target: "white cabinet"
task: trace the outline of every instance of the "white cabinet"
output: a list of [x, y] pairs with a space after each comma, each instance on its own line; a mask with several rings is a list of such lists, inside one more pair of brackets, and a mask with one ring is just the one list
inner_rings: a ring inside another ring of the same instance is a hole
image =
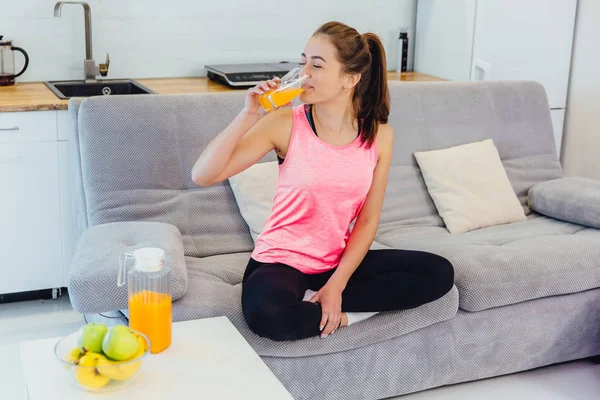
[[565, 108], [570, 66], [577, 0], [418, 0], [415, 46], [415, 70], [451, 80], [533, 80], [542, 83], [547, 91], [551, 108]]
[[[415, 70], [451, 80], [468, 81], [491, 80], [530, 80], [541, 82], [547, 93], [555, 129], [556, 147], [560, 150], [562, 139], [562, 123], [557, 120], [564, 117], [569, 79], [577, 0], [418, 0], [415, 45]], [[554, 110], [562, 108], [562, 113]]]
[[72, 127], [72, 122], [68, 110], [56, 111], [57, 119], [57, 130], [59, 158], [59, 175], [61, 206], [62, 234], [63, 240], [63, 265], [65, 281], [63, 286], [67, 286], [68, 273], [74, 253], [76, 244], [72, 234], [73, 220], [72, 200], [71, 187], [69, 177], [69, 167], [68, 134]]
[[[471, 74], [471, 81], [483, 76], [485, 80], [533, 80], [542, 83], [546, 90], [551, 108], [565, 108], [566, 103], [577, 0], [478, 0], [475, 22], [475, 31], [473, 39], [473, 62]], [[478, 68], [479, 63], [484, 68]]]
[[0, 267], [0, 294], [67, 287], [68, 270], [76, 247], [72, 235], [72, 207], [69, 174], [68, 133], [71, 122], [67, 111], [37, 111], [33, 112], [0, 112], [0, 253], [2, 260]]
[[58, 288], [66, 286], [65, 256], [72, 245], [63, 238], [70, 238], [63, 210], [69, 206], [64, 203], [70, 199], [64, 194], [61, 182], [66, 174], [66, 142], [58, 142], [58, 120], [56, 111], [37, 111], [35, 112], [0, 112], [0, 252], [2, 259], [0, 266], [0, 294]]
[[71, 127], [71, 119], [69, 115], [69, 111], [65, 110], [56, 111], [57, 123], [57, 137], [58, 141], [68, 141], [68, 134]]
[[48, 141], [56, 142], [57, 138], [57, 119], [55, 111], [39, 111], [37, 112], [0, 112], [0, 143], [24, 143]]
[[[23, 143], [0, 143], [0, 219], [1, 223], [0, 244], [0, 252], [2, 259], [0, 266], [0, 293], [10, 293], [62, 287], [64, 283], [64, 274], [62, 266], [62, 241], [60, 211], [60, 201], [58, 181], [58, 150], [56, 141]], [[56, 125], [47, 128], [56, 134]]]
[[74, 253], [76, 244], [73, 238], [72, 231], [72, 206], [68, 169], [69, 164], [68, 141], [58, 141], [59, 174], [61, 217], [62, 248], [63, 254], [62, 264], [64, 279], [62, 286], [66, 287], [69, 269]]
[[470, 80], [476, 8], [477, 0], [418, 0], [415, 40], [415, 58], [414, 69], [419, 72], [451, 80], [466, 81]]

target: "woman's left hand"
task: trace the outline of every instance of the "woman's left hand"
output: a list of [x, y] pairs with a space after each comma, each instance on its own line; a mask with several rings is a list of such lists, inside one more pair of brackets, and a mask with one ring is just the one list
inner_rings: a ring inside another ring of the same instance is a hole
[[326, 284], [308, 301], [315, 303], [320, 303], [322, 310], [322, 318], [320, 323], [321, 337], [325, 337], [334, 332], [340, 325], [341, 321], [342, 290], [330, 284]]

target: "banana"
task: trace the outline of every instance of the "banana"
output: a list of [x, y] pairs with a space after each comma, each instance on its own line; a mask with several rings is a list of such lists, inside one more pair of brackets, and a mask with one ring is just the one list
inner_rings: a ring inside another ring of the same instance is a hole
[[121, 381], [130, 379], [132, 377], [137, 373], [141, 366], [141, 361], [136, 361], [128, 363], [118, 363], [107, 360], [109, 364], [98, 368], [99, 373], [106, 377]]
[[75, 347], [68, 353], [66, 357], [66, 361], [75, 364], [84, 354], [80, 351], [78, 347]]
[[85, 388], [92, 389], [99, 389], [106, 385], [110, 380], [110, 378], [100, 373], [98, 367], [108, 361], [103, 355], [95, 353], [87, 353], [82, 357], [80, 358], [76, 364], [74, 375], [77, 382]]

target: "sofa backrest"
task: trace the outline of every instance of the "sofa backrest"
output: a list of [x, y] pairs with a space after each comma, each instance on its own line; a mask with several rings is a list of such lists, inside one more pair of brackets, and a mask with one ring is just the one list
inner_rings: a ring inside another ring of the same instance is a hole
[[[251, 251], [254, 246], [248, 228], [240, 213], [227, 181], [208, 187], [197, 187], [191, 179], [191, 168], [207, 144], [233, 120], [243, 105], [245, 93], [239, 92], [213, 94], [105, 96], [89, 98], [80, 103], [76, 128], [73, 132], [79, 147], [79, 158], [81, 173], [81, 185], [85, 202], [79, 202], [78, 214], [84, 213], [87, 218], [77, 218], [89, 226], [111, 222], [135, 220], [164, 222], [177, 226], [182, 234], [186, 255], [201, 257], [217, 254]], [[275, 160], [275, 154], [268, 154], [263, 160]]]
[[[87, 226], [119, 221], [140, 220], [171, 223], [179, 228], [183, 236], [186, 255], [203, 257], [217, 254], [251, 251], [254, 245], [248, 229], [239, 211], [228, 181], [208, 187], [198, 187], [191, 181], [191, 169], [204, 148], [237, 114], [244, 104], [244, 92], [171, 95], [106, 96], [71, 100], [70, 105], [71, 118], [77, 122], [71, 132], [71, 149], [72, 193], [78, 227], [74, 230], [77, 237]], [[542, 86], [532, 82], [440, 83], [391, 83], [392, 108], [389, 122], [395, 130], [394, 156], [380, 222], [380, 230], [396, 229], [409, 226], [443, 226], [413, 157], [415, 151], [440, 149], [490, 138], [494, 140], [515, 191], [525, 207], [526, 192], [534, 183], [560, 177], [562, 172], [556, 156], [548, 103]], [[260, 162], [275, 160], [275, 152], [270, 152]]]
[[390, 83], [391, 107], [389, 124], [394, 128], [394, 154], [390, 171], [387, 190], [380, 221], [379, 233], [407, 226], [444, 227], [443, 223], [427, 190], [413, 152], [442, 149], [492, 138], [498, 150], [509, 179], [526, 213], [530, 213], [526, 203], [527, 190], [536, 183], [561, 177], [562, 171], [556, 152], [549, 106], [543, 86], [535, 82], [519, 81], [496, 81], [491, 82], [436, 82], [410, 83], [394, 82]]

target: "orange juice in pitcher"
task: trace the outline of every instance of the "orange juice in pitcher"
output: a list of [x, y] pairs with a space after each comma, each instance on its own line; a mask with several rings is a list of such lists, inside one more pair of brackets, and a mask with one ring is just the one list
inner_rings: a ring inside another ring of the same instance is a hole
[[129, 299], [129, 308], [130, 328], [146, 334], [151, 342], [151, 353], [157, 354], [170, 346], [172, 334], [172, 301], [170, 293], [159, 293], [148, 291], [144, 291], [133, 294]]
[[[170, 268], [165, 267], [164, 256], [164, 250], [157, 248], [141, 248], [131, 252], [126, 253], [122, 259], [119, 267], [118, 286], [123, 286], [126, 280], [128, 284], [129, 327], [144, 334], [150, 339], [150, 351], [156, 355], [170, 346], [172, 338], [172, 302], [170, 286]], [[133, 259], [136, 263], [127, 273], [127, 258]]]
[[303, 84], [309, 76], [306, 75], [300, 76], [301, 68], [295, 68], [283, 77], [278, 88], [273, 90], [268, 91], [262, 94], [257, 98], [262, 107], [268, 112], [270, 112], [290, 102], [304, 91]]

